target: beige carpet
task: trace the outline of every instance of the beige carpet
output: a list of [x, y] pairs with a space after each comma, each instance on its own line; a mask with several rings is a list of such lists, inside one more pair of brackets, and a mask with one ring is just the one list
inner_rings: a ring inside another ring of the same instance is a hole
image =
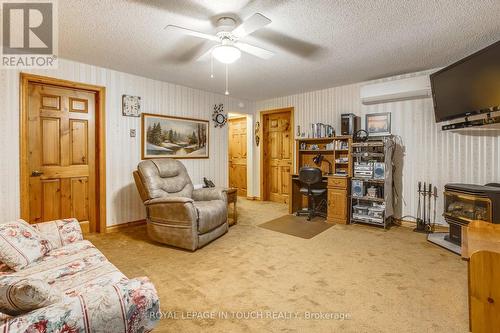
[[259, 225], [259, 227], [297, 237], [300, 237], [306, 239], [310, 239], [333, 226], [333, 224], [326, 223], [325, 219], [318, 217], [314, 218], [310, 221], [307, 221], [307, 216], [297, 216], [288, 214]]
[[[228, 234], [194, 253], [178, 250], [147, 241], [144, 227], [129, 228], [128, 232], [90, 236], [90, 240], [120, 269], [129, 277], [149, 276], [158, 288], [162, 311], [176, 311], [179, 319], [163, 319], [156, 332], [406, 332], [468, 332], [466, 263], [457, 256], [427, 242], [424, 236], [402, 227], [394, 227], [387, 231], [375, 227], [356, 225], [335, 225], [311, 239], [303, 239], [261, 228], [256, 225], [287, 214], [285, 205], [239, 200], [239, 223], [231, 228]], [[198, 320], [182, 319], [182, 311], [254, 311], [297, 312], [299, 317], [291, 319], [202, 319]], [[305, 312], [341, 312], [350, 314], [349, 320], [304, 319]]]

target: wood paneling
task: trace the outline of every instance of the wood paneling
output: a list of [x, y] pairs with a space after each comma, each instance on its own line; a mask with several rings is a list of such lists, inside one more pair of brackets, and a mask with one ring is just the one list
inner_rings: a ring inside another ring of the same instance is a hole
[[87, 113], [88, 111], [88, 100], [79, 98], [70, 97], [69, 100], [69, 111], [72, 112], [76, 112]]
[[76, 218], [80, 221], [89, 221], [89, 194], [88, 177], [81, 177], [77, 178], [71, 178], [71, 198], [70, 198], [71, 216]]
[[237, 195], [247, 197], [247, 120], [246, 116], [241, 118], [229, 119], [228, 123], [229, 141], [229, 186], [238, 189]]
[[500, 290], [498, 282], [498, 277], [500, 274], [500, 225], [478, 221], [471, 221], [467, 227], [462, 228], [462, 258], [468, 261], [469, 330], [473, 332], [500, 332], [500, 310], [499, 306], [500, 294]]
[[281, 187], [280, 190], [281, 194], [287, 197], [289, 196], [289, 178], [291, 173], [290, 170], [290, 166], [282, 166], [279, 175], [281, 178], [279, 183]]
[[70, 145], [69, 149], [70, 159], [70, 164], [75, 165], [83, 165], [87, 164], [88, 158], [88, 120], [76, 120], [72, 119], [69, 124], [70, 138]]
[[347, 192], [344, 190], [340, 190], [337, 189], [333, 190], [328, 190], [328, 214], [329, 220], [341, 220], [345, 221], [345, 217], [347, 216]]
[[472, 333], [500, 333], [500, 286], [498, 282], [498, 276], [500, 276], [500, 253], [487, 251], [480, 251], [473, 254], [470, 259], [469, 266], [469, 286], [470, 308], [470, 320]]
[[60, 110], [60, 98], [59, 96], [49, 95], [42, 95], [41, 106], [44, 109]]
[[60, 165], [60, 131], [61, 133], [60, 124], [60, 119], [56, 118], [52, 118], [40, 117], [40, 122], [41, 128], [40, 132], [41, 138], [41, 145], [37, 145], [36, 150], [41, 149], [41, 165], [45, 166], [56, 165]]
[[333, 223], [348, 224], [350, 217], [350, 201], [349, 197], [350, 191], [350, 181], [348, 178], [344, 177], [329, 176], [327, 185], [328, 189], [328, 203], [327, 220], [329, 223]]
[[61, 179], [50, 179], [48, 180], [39, 180], [41, 183], [41, 191], [40, 195], [36, 195], [41, 199], [31, 200], [33, 202], [41, 202], [41, 209], [34, 208], [33, 212], [41, 211], [41, 217], [34, 216], [34, 221], [48, 221], [57, 219], [61, 218]]

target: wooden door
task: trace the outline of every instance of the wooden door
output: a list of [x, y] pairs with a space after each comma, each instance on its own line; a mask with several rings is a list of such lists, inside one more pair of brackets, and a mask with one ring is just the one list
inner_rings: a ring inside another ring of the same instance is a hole
[[276, 202], [288, 203], [289, 198], [290, 174], [292, 168], [293, 150], [291, 111], [270, 113], [264, 116], [264, 140], [262, 149], [264, 149], [264, 170], [262, 170], [264, 177], [264, 200], [268, 200]]
[[96, 231], [96, 200], [95, 139], [95, 93], [83, 90], [69, 89], [34, 83], [29, 83], [28, 90], [28, 163], [30, 176], [29, 181], [29, 223], [35, 223], [57, 219], [73, 217], [78, 219], [84, 232]]
[[229, 119], [229, 187], [238, 188], [237, 195], [247, 197], [247, 121], [246, 117], [241, 117], [243, 118]]

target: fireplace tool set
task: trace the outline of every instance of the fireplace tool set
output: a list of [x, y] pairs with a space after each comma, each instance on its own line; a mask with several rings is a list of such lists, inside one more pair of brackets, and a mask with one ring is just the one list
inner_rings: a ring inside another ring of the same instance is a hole
[[[419, 232], [426, 233], [430, 233], [434, 232], [435, 223], [436, 219], [436, 204], [438, 195], [437, 194], [437, 187], [433, 187], [431, 183], [427, 185], [425, 181], [422, 187], [422, 182], [418, 181], [418, 198], [417, 217], [416, 219], [417, 225], [414, 231]], [[431, 218], [431, 210], [433, 215]]]

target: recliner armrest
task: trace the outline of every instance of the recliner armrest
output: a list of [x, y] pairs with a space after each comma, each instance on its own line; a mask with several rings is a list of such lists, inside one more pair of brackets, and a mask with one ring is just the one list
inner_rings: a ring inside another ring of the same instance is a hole
[[195, 189], [192, 194], [194, 201], [203, 201], [220, 200], [227, 201], [227, 198], [226, 189], [219, 187], [213, 187], [211, 188], [205, 188]]
[[162, 197], [149, 200], [143, 203], [146, 205], [147, 217], [150, 222], [167, 224], [172, 225], [177, 225], [190, 226], [196, 229], [196, 227], [198, 216], [197, 210], [193, 203], [193, 199], [185, 197]]
[[143, 203], [146, 205], [161, 204], [178, 203], [186, 203], [193, 202], [193, 199], [186, 197], [159, 197], [161, 198], [156, 198], [148, 200], [147, 200]]

